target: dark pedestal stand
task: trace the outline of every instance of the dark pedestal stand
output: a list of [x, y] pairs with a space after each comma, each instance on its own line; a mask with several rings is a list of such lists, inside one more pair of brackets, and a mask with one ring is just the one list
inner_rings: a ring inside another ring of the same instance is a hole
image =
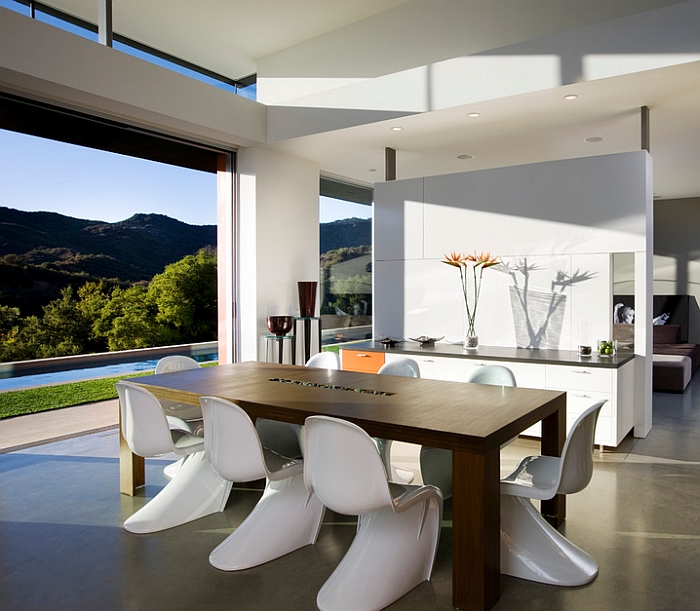
[[300, 365], [304, 365], [310, 357], [321, 351], [321, 317], [296, 317], [294, 321], [294, 334], [300, 340], [296, 342], [295, 364]]

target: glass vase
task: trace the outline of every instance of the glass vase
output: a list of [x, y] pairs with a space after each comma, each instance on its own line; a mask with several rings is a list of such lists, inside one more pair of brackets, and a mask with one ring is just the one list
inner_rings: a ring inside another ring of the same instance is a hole
[[474, 322], [466, 318], [464, 328], [465, 328], [464, 335], [464, 350], [476, 350], [479, 346], [479, 337], [474, 329]]
[[479, 338], [477, 334], [473, 331], [467, 331], [465, 334], [463, 346], [465, 350], [477, 350], [479, 346]]

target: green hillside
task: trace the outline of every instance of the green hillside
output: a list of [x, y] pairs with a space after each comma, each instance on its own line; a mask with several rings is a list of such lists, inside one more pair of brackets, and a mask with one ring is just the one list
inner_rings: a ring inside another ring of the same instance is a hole
[[20, 308], [23, 315], [40, 313], [42, 306], [59, 296], [62, 288], [69, 285], [77, 288], [89, 280], [107, 279], [109, 284], [124, 285], [148, 281], [168, 265], [204, 248], [216, 246], [216, 225], [194, 226], [160, 214], [138, 214], [116, 223], [78, 219], [51, 212], [26, 212], [0, 206], [0, 304]]

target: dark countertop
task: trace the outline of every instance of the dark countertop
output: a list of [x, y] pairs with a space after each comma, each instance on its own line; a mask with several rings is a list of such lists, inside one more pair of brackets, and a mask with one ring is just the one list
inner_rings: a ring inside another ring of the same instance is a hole
[[441, 342], [423, 346], [417, 342], [407, 339], [393, 347], [388, 347], [377, 341], [369, 341], [343, 344], [340, 349], [377, 352], [410, 356], [435, 357], [445, 357], [490, 360], [504, 360], [535, 364], [576, 365], [605, 368], [618, 368], [634, 358], [634, 352], [630, 350], [619, 351], [615, 357], [601, 357], [594, 353], [591, 357], [579, 357], [576, 351], [558, 350], [534, 350], [521, 348], [488, 346], [481, 346], [476, 350], [465, 351], [461, 344], [453, 344]]

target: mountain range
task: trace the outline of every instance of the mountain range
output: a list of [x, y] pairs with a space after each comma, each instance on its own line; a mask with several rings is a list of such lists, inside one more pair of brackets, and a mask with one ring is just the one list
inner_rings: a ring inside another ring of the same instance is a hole
[[[41, 314], [43, 305], [60, 296], [61, 289], [69, 285], [77, 289], [87, 281], [105, 280], [108, 284], [125, 286], [139, 282], [147, 282], [168, 265], [203, 248], [216, 248], [216, 225], [191, 225], [161, 214], [137, 214], [125, 220], [113, 223], [80, 219], [52, 212], [28, 212], [0, 206], [0, 305], [19, 307], [22, 315]], [[349, 218], [321, 224], [321, 252], [347, 247], [371, 245], [371, 219]]]
[[162, 272], [167, 265], [207, 247], [216, 248], [216, 225], [195, 226], [158, 214], [137, 214], [123, 221], [113, 223], [79, 219], [51, 212], [27, 212], [0, 206], [0, 304], [19, 307], [23, 315], [40, 313], [42, 305], [59, 296], [62, 288], [68, 285], [78, 287], [88, 280], [107, 279], [109, 284], [126, 285], [150, 280], [154, 275]]
[[372, 242], [372, 220], [353, 217], [320, 224], [320, 253], [324, 253], [341, 248], [364, 246], [371, 246]]

